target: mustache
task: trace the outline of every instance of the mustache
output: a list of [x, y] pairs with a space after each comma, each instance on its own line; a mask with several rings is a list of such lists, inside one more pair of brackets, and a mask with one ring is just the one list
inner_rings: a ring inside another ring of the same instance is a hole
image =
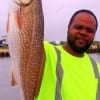
[[79, 35], [77, 35], [75, 39], [80, 39], [86, 42], [87, 44], [89, 42], [89, 38], [85, 36]]

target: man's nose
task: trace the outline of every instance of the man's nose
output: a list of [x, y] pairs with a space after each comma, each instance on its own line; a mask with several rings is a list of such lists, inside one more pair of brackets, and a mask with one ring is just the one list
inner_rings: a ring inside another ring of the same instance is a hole
[[80, 34], [84, 36], [88, 36], [88, 33], [86, 29], [82, 29], [81, 31], [80, 29]]

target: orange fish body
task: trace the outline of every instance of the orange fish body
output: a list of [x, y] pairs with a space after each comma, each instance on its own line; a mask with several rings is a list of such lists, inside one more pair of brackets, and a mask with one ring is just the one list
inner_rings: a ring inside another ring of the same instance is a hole
[[43, 44], [44, 26], [44, 19], [43, 15], [42, 6], [41, 0], [32, 0], [26, 3], [25, 0], [19, 0], [23, 2], [20, 2], [16, 0], [14, 3], [17, 7], [16, 10], [12, 9], [13, 10], [9, 13], [7, 25], [8, 37], [8, 43], [10, 54], [11, 60], [12, 78], [12, 85], [18, 84], [21, 90], [22, 98], [22, 100], [34, 100], [34, 96], [38, 93], [42, 75], [43, 69]]

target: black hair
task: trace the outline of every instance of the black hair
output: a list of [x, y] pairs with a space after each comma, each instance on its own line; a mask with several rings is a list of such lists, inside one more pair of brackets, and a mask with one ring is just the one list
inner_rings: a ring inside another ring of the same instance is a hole
[[97, 19], [95, 15], [92, 11], [84, 9], [80, 10], [79, 10], [74, 13], [71, 18], [69, 22], [69, 27], [72, 23], [72, 22], [76, 16], [77, 15], [80, 13], [87, 13], [93, 16], [96, 22], [96, 29], [97, 31], [98, 23]]

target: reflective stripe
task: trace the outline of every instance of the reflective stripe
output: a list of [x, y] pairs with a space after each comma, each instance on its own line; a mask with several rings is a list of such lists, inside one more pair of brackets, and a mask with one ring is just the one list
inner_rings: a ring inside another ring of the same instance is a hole
[[98, 84], [96, 96], [96, 100], [100, 100], [100, 79], [98, 79]]
[[[60, 61], [61, 63], [61, 54], [59, 50], [55, 47], [56, 52], [57, 54], [57, 58], [56, 71], [57, 80], [56, 87], [56, 91], [55, 100], [62, 100], [61, 93], [60, 92], [62, 79], [63, 75], [63, 71], [61, 65]], [[96, 95], [96, 100], [100, 100], [100, 78], [98, 69], [96, 61], [94, 59], [93, 60], [91, 56], [89, 56], [92, 64], [95, 77], [96, 78], [98, 79], [98, 83]]]
[[93, 66], [94, 73], [96, 78], [99, 79], [99, 73], [98, 68], [96, 62], [93, 58], [89, 56]]
[[95, 76], [98, 80], [98, 83], [96, 95], [96, 100], [100, 100], [100, 78], [98, 69], [96, 61], [94, 60], [90, 57], [92, 63]]
[[61, 61], [61, 55], [60, 51], [56, 48], [55, 49], [57, 54], [57, 58], [56, 71], [56, 75], [57, 79], [56, 88], [55, 100], [62, 100], [62, 97], [60, 92], [61, 88], [62, 79], [63, 75], [63, 70], [60, 63]]

